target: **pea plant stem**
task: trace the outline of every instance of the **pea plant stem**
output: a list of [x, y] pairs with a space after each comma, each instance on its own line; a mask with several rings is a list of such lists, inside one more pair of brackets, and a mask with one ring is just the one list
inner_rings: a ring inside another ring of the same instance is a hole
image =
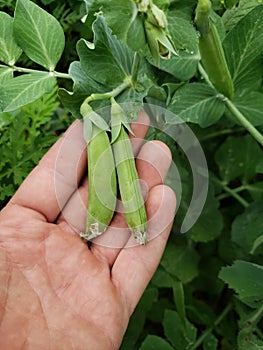
[[[220, 185], [226, 193], [233, 197], [234, 198], [245, 208], [249, 206], [249, 202], [248, 202], [242, 197], [236, 192], [239, 192], [235, 189], [232, 189], [223, 182], [218, 179], [214, 177], [213, 176], [213, 181]], [[216, 198], [221, 199], [222, 199], [226, 197], [225, 195], [221, 195]]]
[[118, 95], [131, 85], [131, 79], [129, 78], [130, 79], [125, 79], [123, 83], [119, 85], [114, 89], [108, 92], [100, 94], [101, 93], [94, 93], [88, 96], [85, 101], [87, 103], [89, 103], [96, 100], [109, 99], [112, 97], [116, 97]]
[[252, 125], [238, 109], [234, 104], [234, 103], [227, 98], [224, 99], [224, 100], [227, 107], [232, 113], [247, 130], [263, 147], [263, 135]]
[[[246, 118], [235, 105], [232, 101], [225, 96], [221, 94], [218, 94], [219, 98], [224, 102], [226, 106], [232, 114], [241, 124], [263, 147], [263, 136]], [[198, 65], [198, 69], [203, 78], [207, 83], [210, 86], [214, 88], [214, 87], [209, 78], [205, 70], [201, 64], [200, 62]]]
[[231, 310], [232, 308], [232, 304], [228, 304], [222, 312], [215, 321], [212, 326], [206, 329], [197, 340], [195, 343], [189, 350], [194, 350], [198, 348], [203, 342], [208, 335], [212, 332], [214, 328], [220, 324], [221, 322]]
[[49, 72], [45, 71], [31, 69], [22, 67], [12, 66], [2, 65], [1, 63], [0, 68], [9, 68], [16, 72], [25, 73], [49, 73], [53, 75], [54, 77], [68, 79], [72, 79], [69, 74], [65, 73], [58, 72], [54, 71]]

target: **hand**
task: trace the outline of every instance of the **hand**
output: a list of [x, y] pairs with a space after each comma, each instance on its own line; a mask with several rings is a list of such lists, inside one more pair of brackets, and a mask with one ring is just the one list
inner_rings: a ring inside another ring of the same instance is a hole
[[[137, 168], [140, 177], [148, 187], [146, 205], [149, 222], [149, 234], [150, 240], [146, 246], [135, 245], [133, 240], [126, 235], [125, 219], [121, 213], [116, 214], [110, 228], [89, 246], [78, 235], [85, 224], [85, 211], [84, 204], [87, 198], [86, 159], [86, 146], [82, 136], [82, 122], [76, 121], [59, 141], [53, 146], [27, 178], [7, 205], [0, 214], [0, 338], [1, 350], [33, 349], [44, 350], [85, 350], [110, 350], [119, 348], [131, 315], [142, 294], [158, 265], [167, 241], [175, 211], [175, 195], [169, 187], [163, 185], [163, 181], [170, 165], [171, 157], [169, 150], [163, 143], [156, 141], [147, 142], [142, 148], [142, 141], [132, 138], [134, 152], [138, 153]], [[138, 139], [144, 138], [148, 128], [148, 117], [141, 112], [138, 121], [131, 126]]]

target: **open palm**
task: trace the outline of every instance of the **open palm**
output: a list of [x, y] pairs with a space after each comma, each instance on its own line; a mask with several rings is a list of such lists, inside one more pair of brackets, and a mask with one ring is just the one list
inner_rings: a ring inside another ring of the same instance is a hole
[[75, 122], [63, 137], [54, 145], [24, 182], [10, 202], [2, 211], [0, 217], [0, 338], [1, 350], [32, 349], [69, 350], [94, 349], [99, 350], [118, 349], [132, 313], [160, 260], [170, 231], [175, 209], [175, 198], [172, 190], [162, 184], [171, 160], [169, 151], [165, 145], [159, 142], [150, 142], [141, 147], [141, 140], [147, 132], [147, 117], [141, 113], [139, 121], [133, 124], [133, 130], [138, 138], [132, 140], [135, 154], [139, 152], [137, 167], [140, 177], [148, 189], [146, 205], [149, 222], [149, 243], [145, 246], [138, 246], [129, 235], [123, 215], [117, 212], [110, 228], [88, 246], [76, 233], [81, 231], [85, 222], [85, 212], [81, 205], [87, 199], [86, 158], [85, 144], [81, 122]]

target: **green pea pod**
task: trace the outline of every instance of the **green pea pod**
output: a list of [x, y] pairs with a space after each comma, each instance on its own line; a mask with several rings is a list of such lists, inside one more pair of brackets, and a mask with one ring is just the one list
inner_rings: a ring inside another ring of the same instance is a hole
[[217, 29], [210, 16], [211, 6], [210, 0], [199, 0], [198, 5], [196, 9], [196, 16], [195, 21], [197, 28], [200, 32], [199, 45], [199, 49], [201, 57], [201, 60], [205, 70], [206, 71], [211, 82], [213, 84], [217, 91], [221, 93], [230, 99], [233, 99], [234, 95], [234, 90], [233, 83], [228, 67], [225, 57], [224, 51], [221, 42]]
[[88, 162], [88, 178], [89, 188], [88, 203], [86, 223], [86, 231], [82, 235], [83, 238], [87, 240], [94, 238], [103, 233], [110, 223], [114, 213], [116, 205], [117, 183], [114, 159], [111, 144], [106, 129], [108, 127], [105, 121], [97, 114], [86, 106], [83, 106], [82, 111], [84, 119], [84, 134], [87, 142]]
[[129, 137], [125, 129], [126, 120], [123, 120], [124, 114], [120, 106], [112, 99], [112, 110], [111, 114], [112, 122], [112, 131], [113, 139], [112, 144], [116, 167], [120, 194], [122, 200], [125, 217], [128, 225], [134, 237], [139, 244], [147, 244], [147, 217], [143, 198], [136, 168], [133, 154]]

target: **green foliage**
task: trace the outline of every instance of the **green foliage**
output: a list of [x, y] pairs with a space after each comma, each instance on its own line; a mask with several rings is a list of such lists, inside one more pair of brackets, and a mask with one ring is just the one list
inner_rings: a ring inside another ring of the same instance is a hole
[[[108, 105], [108, 97], [114, 96], [117, 102], [132, 102], [132, 110], [126, 110], [132, 120], [145, 101], [163, 107], [165, 112], [155, 116], [154, 106], [148, 111], [152, 118], [152, 126], [146, 138], [163, 140], [170, 147], [174, 162], [166, 181], [176, 191], [178, 202], [177, 214], [169, 241], [160, 264], [132, 317], [121, 347], [126, 350], [171, 349], [190, 350], [240, 350], [263, 349], [263, 288], [262, 284], [263, 248], [262, 212], [263, 208], [263, 135], [263, 92], [262, 88], [263, 64], [263, 4], [262, 0], [212, 1], [212, 18], [219, 32], [228, 66], [234, 83], [235, 97], [231, 102], [214, 88], [201, 64], [198, 45], [199, 35], [193, 23], [197, 0], [157, 0], [153, 2], [166, 14], [168, 32], [178, 55], [171, 54], [170, 59], [152, 57], [144, 26], [149, 14], [138, 10], [137, 0], [69, 0], [9, 1], [0, 1], [0, 149], [1, 153], [0, 172], [1, 183], [0, 192], [1, 207], [5, 204], [25, 177], [69, 123], [68, 109], [75, 117], [80, 118], [80, 104], [89, 96], [93, 109]], [[191, 142], [183, 149], [179, 143], [185, 121], [194, 133], [205, 154], [209, 171], [209, 189], [204, 207], [196, 223], [184, 234], [180, 233], [182, 224], [189, 208], [193, 190], [193, 170], [202, 177], [204, 168], [192, 169], [185, 151], [193, 151]]]
[[56, 130], [63, 130], [68, 123], [68, 117], [64, 114], [58, 115], [58, 108], [59, 104], [55, 90], [50, 94], [44, 95], [36, 101], [25, 106], [13, 112], [5, 113], [0, 113], [0, 151], [1, 155], [0, 170], [0, 202], [2, 207], [13, 194], [17, 188], [28, 174], [38, 162], [43, 155], [56, 140], [57, 136]]

